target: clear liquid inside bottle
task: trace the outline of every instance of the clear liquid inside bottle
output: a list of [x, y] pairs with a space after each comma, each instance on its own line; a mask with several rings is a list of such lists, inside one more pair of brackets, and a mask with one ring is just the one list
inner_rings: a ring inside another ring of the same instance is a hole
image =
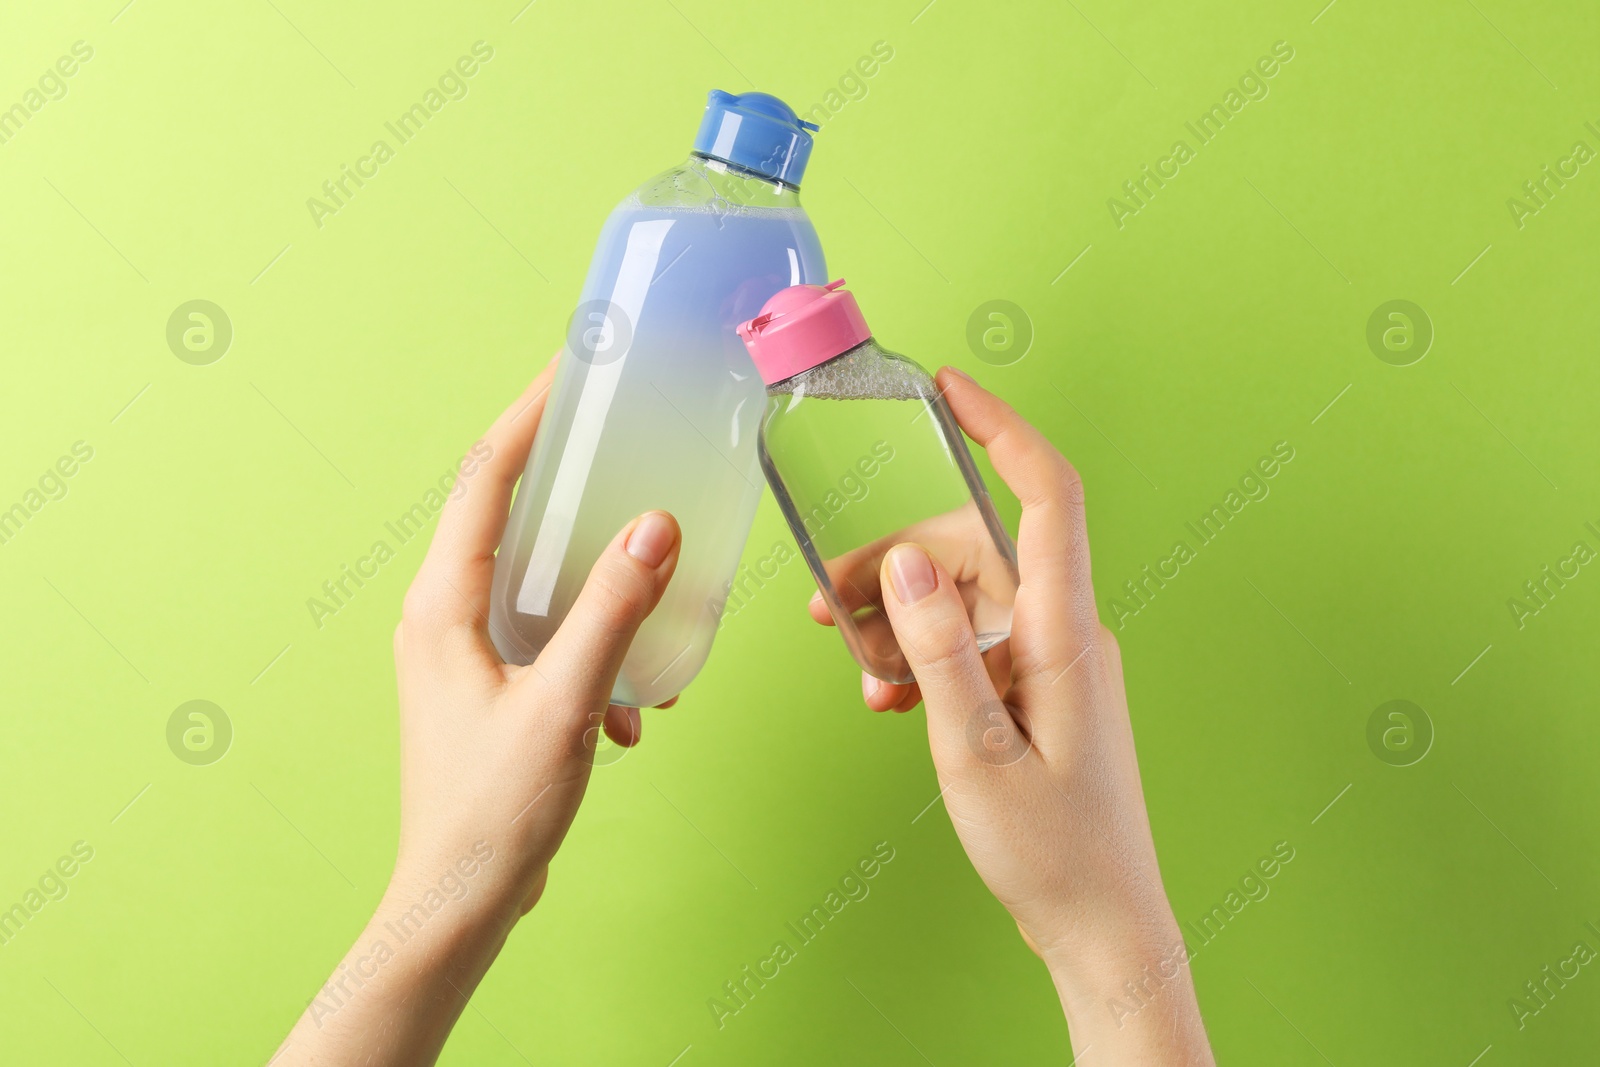
[[897, 544], [915, 541], [944, 565], [966, 605], [980, 650], [990, 649], [1009, 637], [1018, 579], [1014, 544], [998, 517], [960, 429], [930, 375], [914, 361], [884, 350], [870, 339], [827, 362], [768, 387], [760, 444], [761, 465], [847, 646], [866, 672], [886, 681], [904, 683], [914, 679], [884, 612], [879, 573], [884, 555]]

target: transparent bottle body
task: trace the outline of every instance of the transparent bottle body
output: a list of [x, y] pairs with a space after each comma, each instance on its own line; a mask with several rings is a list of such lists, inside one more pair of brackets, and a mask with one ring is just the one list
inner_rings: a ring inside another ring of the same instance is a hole
[[508, 663], [531, 663], [566, 617], [600, 553], [632, 518], [653, 508], [671, 512], [683, 530], [679, 561], [668, 589], [633, 641], [611, 695], [614, 704], [655, 705], [679, 693], [703, 666], [760, 497], [761, 482], [756, 447], [765, 390], [735, 329], [783, 287], [827, 280], [821, 247], [792, 187], [735, 172], [716, 161], [693, 157], [647, 183], [613, 210], [602, 231], [496, 561], [489, 622], [491, 638]]
[[950, 409], [927, 372], [913, 361], [882, 349], [871, 339], [826, 363], [769, 387], [760, 440], [761, 465], [848, 649], [867, 672], [886, 681], [905, 684], [914, 678], [885, 615], [879, 575], [883, 556], [897, 544], [915, 541], [943, 564], [966, 605], [981, 651], [1008, 639], [1018, 579], [1014, 543], [1001, 522]]

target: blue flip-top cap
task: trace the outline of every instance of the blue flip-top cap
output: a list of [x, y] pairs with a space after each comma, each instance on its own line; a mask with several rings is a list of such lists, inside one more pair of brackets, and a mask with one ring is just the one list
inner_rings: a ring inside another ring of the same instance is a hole
[[714, 89], [709, 95], [707, 107], [693, 146], [695, 152], [796, 187], [800, 184], [813, 144], [811, 133], [821, 127], [800, 119], [790, 107], [776, 97], [763, 93], [732, 94]]

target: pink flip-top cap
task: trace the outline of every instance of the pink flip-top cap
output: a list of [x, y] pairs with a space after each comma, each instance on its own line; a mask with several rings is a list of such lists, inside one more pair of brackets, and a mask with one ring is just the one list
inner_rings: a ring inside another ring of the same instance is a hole
[[765, 384], [770, 385], [820, 365], [871, 338], [870, 331], [852, 293], [842, 289], [843, 278], [824, 286], [799, 285], [786, 288], [770, 298], [756, 317], [736, 327]]

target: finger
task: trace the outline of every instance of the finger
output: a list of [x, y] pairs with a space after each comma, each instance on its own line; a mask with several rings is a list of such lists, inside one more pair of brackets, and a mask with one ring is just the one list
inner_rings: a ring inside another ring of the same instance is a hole
[[973, 718], [989, 716], [1001, 704], [977, 647], [967, 611], [949, 575], [921, 546], [909, 543], [895, 547], [884, 559], [883, 584], [889, 618], [927, 706], [928, 730], [936, 766], [949, 769], [969, 765], [972, 757], [967, 738]]
[[1000, 692], [1005, 692], [1013, 678], [1012, 659], [1009, 640], [1004, 640], [993, 646], [982, 654], [991, 681]]
[[847, 614], [854, 614], [862, 608], [881, 604], [880, 571], [883, 556], [893, 544], [913, 538], [898, 534], [864, 546], [824, 563], [831, 584], [836, 592], [840, 608]]
[[893, 709], [905, 698], [906, 692], [911, 686], [899, 685], [881, 680], [870, 674], [863, 672], [862, 677], [863, 700], [873, 712], [881, 712]]
[[520, 690], [537, 685], [552, 687], [562, 699], [542, 701], [519, 692], [518, 700], [570, 710], [573, 728], [579, 728], [609, 700], [619, 670], [638, 627], [655, 607], [672, 576], [679, 555], [681, 532], [673, 515], [653, 510], [639, 517], [622, 530], [601, 554], [565, 620], [532, 665], [534, 670], [519, 675], [512, 686]]
[[638, 743], [642, 735], [642, 722], [639, 708], [620, 705], [608, 705], [602, 723], [603, 728], [608, 738], [614, 743], [624, 748], [630, 748]]
[[821, 625], [834, 626], [835, 622], [820, 589], [814, 592], [807, 605], [808, 611], [813, 620]]
[[1082, 482], [1074, 468], [1048, 440], [1011, 407], [958, 371], [947, 367], [940, 371], [939, 384], [962, 429], [987, 452], [996, 472], [1018, 497], [1022, 506], [1017, 548], [1021, 584], [1015, 602], [1010, 652], [1019, 673], [1058, 672], [1092, 641], [1099, 625], [1094, 601]]
[[656, 709], [665, 709], [673, 707], [679, 701], [679, 696], [673, 696], [673, 697], [661, 704], [655, 705]]
[[[813, 620], [828, 625], [838, 625], [839, 620], [844, 620], [854, 632], [853, 636], [846, 633], [846, 643], [859, 662], [874, 664], [895, 677], [909, 677], [908, 670], [889, 621], [883, 610], [881, 592], [875, 592], [871, 602], [858, 595], [859, 587], [853, 585], [841, 595], [843, 600], [831, 600], [820, 591], [807, 606]], [[874, 710], [885, 710], [899, 701], [899, 694], [876, 696], [874, 686], [863, 677], [863, 695]], [[881, 564], [875, 560], [871, 574], [871, 586], [877, 591], [879, 583], [878, 568]]]
[[920, 689], [915, 682], [904, 684], [890, 683], [863, 672], [863, 698], [869, 708], [876, 712], [891, 711], [902, 713], [913, 709], [922, 699]]
[[[883, 554], [891, 547], [891, 542], [865, 546], [851, 553], [824, 563], [839, 612], [848, 617], [867, 607], [878, 607], [882, 600], [879, 584], [879, 571]], [[836, 625], [834, 610], [820, 588], [808, 602], [808, 610], [813, 620], [824, 625]]]
[[922, 695], [919, 685], [914, 682], [906, 686], [904, 696], [890, 709], [897, 713], [904, 713], [913, 709], [922, 702]]
[[513, 487], [524, 468], [548, 398], [557, 363], [554, 358], [515, 402], [505, 410], [463, 460], [443, 509], [429, 550], [415, 581], [430, 600], [426, 610], [445, 621], [465, 620], [487, 626], [488, 601], [495, 553], [505, 528]]

